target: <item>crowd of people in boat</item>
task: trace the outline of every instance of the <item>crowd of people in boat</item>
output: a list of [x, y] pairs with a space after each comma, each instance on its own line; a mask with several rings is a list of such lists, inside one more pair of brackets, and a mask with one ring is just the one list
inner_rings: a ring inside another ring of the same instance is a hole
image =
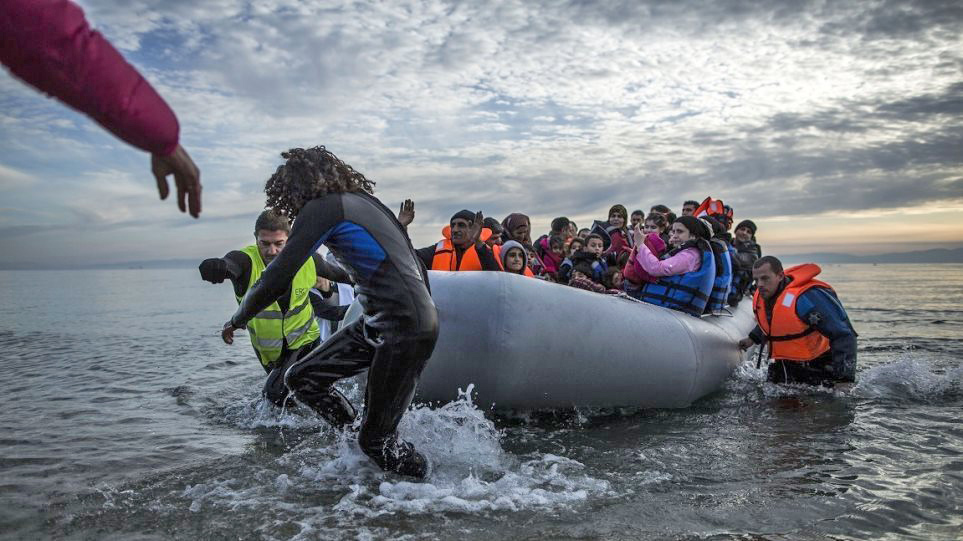
[[[752, 265], [763, 254], [756, 239], [757, 225], [751, 220], [742, 220], [733, 228], [733, 208], [709, 196], [701, 202], [690, 200], [684, 202], [679, 215], [663, 204], [653, 205], [647, 214], [640, 210], [629, 213], [624, 205], [616, 204], [609, 209], [607, 218], [583, 227], [564, 216], [553, 219], [549, 231], [532, 240], [533, 234], [529, 216], [513, 212], [500, 221], [469, 210], [456, 211], [442, 231], [442, 239], [435, 244], [415, 251], [427, 269], [449, 271], [498, 271], [518, 274], [600, 293], [627, 295], [642, 301], [683, 311], [695, 316], [721, 312], [727, 305], [734, 306], [748, 293], [752, 283]], [[414, 203], [408, 199], [398, 213], [399, 222], [406, 227], [415, 220]]]

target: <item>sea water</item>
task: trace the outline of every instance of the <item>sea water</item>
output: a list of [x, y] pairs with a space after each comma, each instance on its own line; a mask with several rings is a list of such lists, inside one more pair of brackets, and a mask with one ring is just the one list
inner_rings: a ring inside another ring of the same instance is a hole
[[[433, 469], [424, 483], [381, 472], [360, 451], [352, 435], [332, 431], [315, 415], [294, 403], [282, 411], [259, 400], [264, 376], [242, 332], [233, 346], [222, 344], [218, 330], [236, 308], [230, 286], [202, 283], [195, 270], [0, 271], [0, 365], [4, 382], [0, 400], [0, 537], [6, 539], [678, 539], [958, 539], [963, 537], [963, 339], [963, 265], [825, 265], [822, 278], [835, 285], [860, 335], [858, 384], [850, 394], [805, 387], [772, 385], [749, 358], [717, 393], [679, 410], [586, 409], [546, 412], [490, 412], [475, 407], [468, 387], [460, 400], [436, 409], [415, 405], [405, 416], [399, 431], [430, 459]], [[359, 406], [364, 393], [351, 380], [340, 387]]]

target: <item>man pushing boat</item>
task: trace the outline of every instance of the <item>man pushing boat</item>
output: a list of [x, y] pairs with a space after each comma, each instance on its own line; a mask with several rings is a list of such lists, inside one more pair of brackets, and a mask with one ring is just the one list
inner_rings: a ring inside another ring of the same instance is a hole
[[753, 307], [758, 324], [748, 337], [738, 343], [742, 349], [767, 341], [770, 345], [770, 357], [775, 361], [769, 365], [768, 380], [775, 383], [801, 383], [830, 386], [842, 389], [855, 382], [857, 335], [842, 304], [829, 284], [815, 279], [821, 270], [817, 264], [809, 263], [785, 269], [777, 258], [765, 255], [753, 264], [752, 274], [757, 286], [753, 299]]
[[[234, 331], [243, 327], [284, 293], [294, 276], [321, 244], [325, 244], [354, 282], [356, 294], [365, 314], [361, 319], [340, 329], [320, 346], [292, 363], [284, 375], [285, 386], [297, 397], [314, 397], [328, 393], [336, 398], [332, 385], [339, 379], [368, 371], [364, 413], [359, 435], [360, 448], [384, 470], [420, 478], [427, 474], [427, 460], [397, 434], [397, 427], [414, 394], [419, 377], [434, 348], [438, 333], [437, 313], [429, 292], [427, 275], [397, 217], [372, 195], [374, 184], [321, 146], [307, 149], [295, 148], [281, 154], [286, 160], [266, 183], [267, 207], [295, 221], [285, 247], [262, 273], [261, 280], [248, 290], [235, 313], [222, 329], [222, 339], [231, 344]], [[319, 413], [339, 428], [348, 425], [356, 415], [348, 401], [331, 399]]]

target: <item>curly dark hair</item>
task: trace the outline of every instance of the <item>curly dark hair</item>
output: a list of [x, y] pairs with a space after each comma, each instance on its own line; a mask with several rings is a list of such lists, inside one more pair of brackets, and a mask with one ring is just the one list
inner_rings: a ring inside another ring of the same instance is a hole
[[293, 220], [307, 202], [328, 193], [365, 192], [372, 194], [375, 183], [343, 162], [323, 146], [317, 146], [308, 149], [294, 148], [280, 154], [288, 161], [277, 169], [265, 185], [266, 207]]

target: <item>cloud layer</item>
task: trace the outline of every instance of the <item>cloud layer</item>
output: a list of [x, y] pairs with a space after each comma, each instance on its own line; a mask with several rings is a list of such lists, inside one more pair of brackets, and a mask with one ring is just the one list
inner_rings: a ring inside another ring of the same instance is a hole
[[[432, 1], [313, 3], [278, 1], [239, 2], [119, 1], [83, 1], [88, 17], [146, 74], [179, 114], [184, 144], [202, 167], [205, 185], [204, 239], [204, 248], [246, 234], [263, 200], [260, 190], [287, 147], [323, 144], [378, 183], [377, 194], [392, 207], [408, 196], [417, 201], [416, 244], [429, 244], [452, 212], [466, 206], [499, 217], [516, 210], [532, 215], [539, 227], [561, 213], [583, 221], [602, 217], [612, 203], [645, 209], [658, 202], [678, 208], [683, 200], [712, 194], [734, 205], [739, 216], [760, 219], [894, 209], [963, 206], [963, 10], [958, 2], [792, 2], [763, 8], [752, 2], [462, 3]], [[184, 220], [153, 201], [144, 158], [86, 120], [0, 76], [0, 188], [5, 208], [0, 216], [0, 250], [39, 260], [76, 249], [39, 226], [68, 229], [80, 237], [108, 223], [139, 236]], [[142, 237], [145, 253], [122, 253], [118, 260], [204, 255], [191, 246], [186, 254], [159, 254], [155, 236]], [[37, 181], [54, 188], [37, 195]]]

